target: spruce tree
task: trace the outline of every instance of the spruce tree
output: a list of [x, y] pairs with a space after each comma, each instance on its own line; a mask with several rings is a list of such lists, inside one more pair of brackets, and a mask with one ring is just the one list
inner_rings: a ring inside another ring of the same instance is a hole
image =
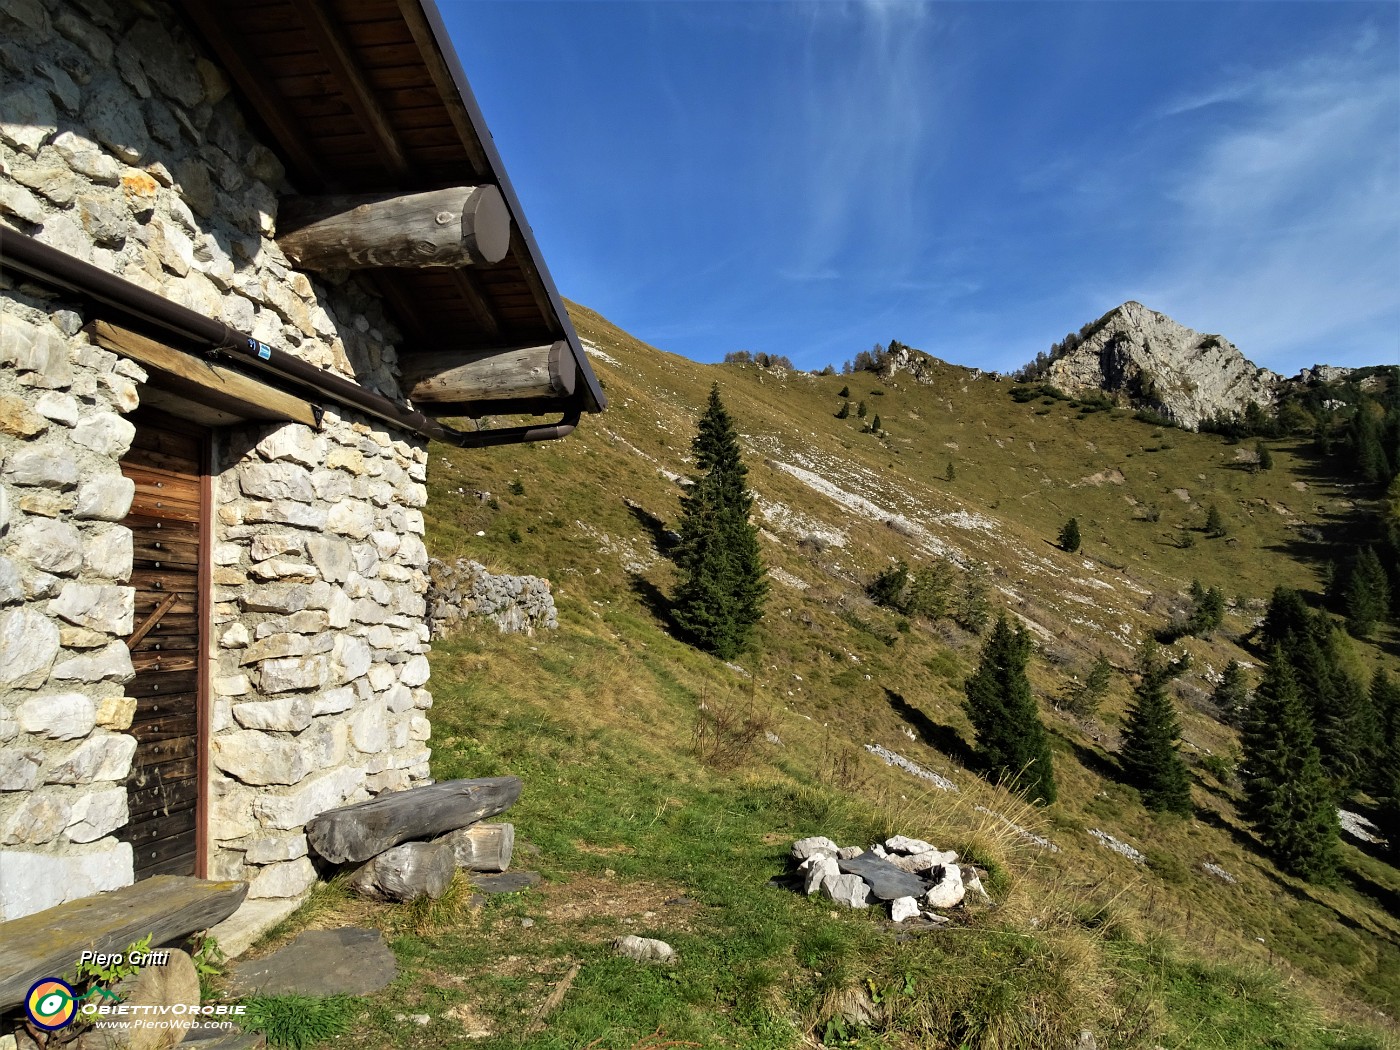
[[871, 432], [878, 434], [882, 429], [881, 417], [877, 412], [874, 416], [870, 426]]
[[1155, 641], [1148, 640], [1139, 656], [1139, 682], [1134, 691], [1134, 698], [1129, 707], [1123, 742], [1119, 754], [1119, 763], [1126, 780], [1138, 789], [1148, 809], [1190, 815], [1192, 807], [1188, 772], [1179, 752], [1180, 725], [1167, 686], [1170, 674]]
[[1338, 812], [1314, 742], [1312, 725], [1291, 668], [1279, 647], [1271, 650], [1268, 668], [1249, 708], [1243, 733], [1244, 813], [1256, 829], [1259, 838], [1281, 868], [1311, 881], [1328, 881], [1337, 867]]
[[1262, 642], [1266, 650], [1276, 645], [1288, 650], [1293, 638], [1307, 632], [1312, 625], [1312, 614], [1305, 601], [1297, 590], [1279, 585], [1273, 592], [1260, 633]]
[[865, 400], [858, 401], [857, 410], [857, 417], [861, 419], [867, 418], [868, 410]]
[[1356, 789], [1369, 781], [1382, 747], [1382, 729], [1370, 692], [1361, 681], [1349, 674], [1336, 669], [1334, 673], [1335, 690], [1333, 703], [1315, 723], [1324, 770], [1333, 782], [1334, 791], [1339, 798], [1346, 798]]
[[1084, 718], [1094, 717], [1110, 685], [1113, 671], [1111, 663], [1103, 655], [1099, 655], [1096, 659], [1084, 681], [1071, 691], [1065, 700], [1065, 706], [1073, 713]]
[[1212, 504], [1208, 507], [1205, 528], [1207, 535], [1213, 538], [1218, 538], [1226, 535], [1227, 529], [1222, 516], [1216, 505]]
[[950, 460], [947, 465], [945, 473], [945, 480], [951, 482], [955, 480], [956, 474], [954, 463]]
[[720, 399], [717, 384], [712, 386], [705, 414], [701, 417], [691, 451], [699, 474], [693, 487], [682, 499], [682, 514], [675, 560], [682, 576], [672, 606], [673, 621], [696, 645], [724, 659], [731, 659], [746, 647], [761, 613], [767, 590], [756, 527], [748, 520], [753, 500], [745, 481], [747, 471], [741, 459], [737, 432]]
[[1062, 528], [1059, 535], [1059, 545], [1065, 551], [1071, 553], [1077, 552], [1081, 543], [1081, 537], [1077, 518], [1071, 517]]
[[1370, 695], [1381, 729], [1381, 744], [1369, 782], [1369, 791], [1378, 803], [1378, 824], [1383, 836], [1389, 840], [1391, 855], [1400, 860], [1400, 684], [1391, 679], [1384, 669], [1378, 669], [1372, 678]]
[[1350, 566], [1341, 589], [1341, 595], [1346, 617], [1347, 630], [1356, 637], [1365, 638], [1371, 635], [1377, 621], [1387, 618], [1390, 603], [1389, 584], [1385, 570], [1372, 547], [1366, 546], [1358, 553]]
[[982, 651], [978, 669], [965, 681], [965, 710], [973, 725], [978, 756], [993, 781], [1014, 781], [1017, 790], [1030, 799], [1051, 803], [1056, 797], [1050, 750], [1025, 671], [1030, 653], [1030, 639], [1024, 630], [1012, 630], [1004, 613], [1000, 614]]
[[1212, 694], [1212, 702], [1220, 713], [1222, 720], [1231, 725], [1239, 725], [1249, 703], [1249, 692], [1242, 665], [1233, 658], [1224, 669], [1221, 679]]
[[1273, 459], [1270, 451], [1266, 445], [1261, 441], [1256, 441], [1255, 447], [1256, 455], [1256, 462], [1258, 469], [1264, 471], [1272, 469], [1273, 465]]
[[836, 418], [841, 419], [845, 419], [849, 417], [850, 413], [850, 401], [843, 401], [842, 405], [836, 414]]

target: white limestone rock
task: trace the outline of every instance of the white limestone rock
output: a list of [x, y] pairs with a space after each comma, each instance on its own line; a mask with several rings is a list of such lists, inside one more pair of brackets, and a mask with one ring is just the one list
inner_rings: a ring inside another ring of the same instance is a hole
[[1092, 389], [1125, 395], [1137, 407], [1150, 407], [1190, 430], [1219, 413], [1242, 414], [1251, 402], [1268, 408], [1276, 400], [1275, 385], [1279, 377], [1254, 365], [1231, 343], [1219, 335], [1202, 335], [1132, 300], [1099, 318], [1079, 345], [1050, 365], [1045, 380], [1069, 392]]
[[83, 852], [63, 855], [42, 854], [15, 850], [0, 850], [0, 921], [14, 919], [40, 911], [64, 902], [123, 887], [133, 882], [133, 852], [130, 843], [109, 840]]
[[50, 603], [50, 611], [71, 623], [117, 636], [129, 636], [133, 629], [134, 605], [134, 591], [131, 587], [73, 582], [65, 582], [58, 597]]
[[247, 863], [263, 865], [296, 860], [308, 856], [308, 847], [305, 834], [298, 832], [263, 835], [248, 843], [244, 858]]
[[639, 962], [669, 965], [675, 962], [677, 958], [675, 950], [667, 943], [658, 939], [628, 935], [614, 939], [613, 946], [615, 953]]
[[324, 775], [306, 780], [293, 791], [282, 794], [259, 793], [252, 803], [251, 811], [268, 828], [280, 830], [299, 829], [316, 816], [343, 803], [363, 787], [366, 774], [363, 769], [346, 767], [334, 770]]
[[71, 823], [72, 807], [66, 796], [52, 790], [39, 790], [29, 794], [0, 826], [0, 845], [9, 846], [28, 844], [39, 845], [51, 842]]
[[60, 637], [58, 628], [45, 616], [29, 605], [0, 613], [0, 685], [15, 688], [36, 688], [43, 685], [59, 651]]
[[31, 791], [39, 785], [39, 771], [43, 761], [43, 754], [38, 751], [23, 751], [11, 748], [0, 749], [0, 792]]
[[81, 843], [96, 841], [129, 822], [127, 792], [124, 786], [82, 794], [73, 805], [71, 817], [65, 833], [71, 841]]
[[74, 517], [78, 519], [93, 519], [107, 521], [120, 521], [128, 514], [134, 495], [134, 480], [119, 474], [94, 477], [82, 482], [78, 489]]
[[894, 854], [915, 855], [927, 853], [936, 850], [933, 846], [925, 841], [900, 835], [889, 838], [883, 844], [888, 852]]
[[113, 641], [101, 649], [56, 662], [50, 675], [54, 681], [69, 681], [96, 682], [109, 679], [124, 682], [130, 680], [135, 674], [128, 647], [124, 641]]
[[121, 781], [128, 775], [137, 744], [135, 737], [119, 733], [94, 733], [48, 770], [45, 778], [48, 783], [73, 785], [101, 781]]
[[52, 740], [72, 740], [88, 736], [95, 727], [96, 708], [91, 699], [80, 693], [65, 693], [57, 695], [32, 697], [20, 704], [16, 712], [19, 724], [26, 732]]
[[278, 784], [294, 785], [306, 778], [314, 769], [312, 758], [295, 739], [279, 737], [253, 730], [224, 732], [213, 739], [210, 746], [211, 759], [216, 767], [245, 784], [255, 786]]
[[901, 870], [915, 874], [919, 874], [944, 865], [956, 863], [958, 856], [955, 851], [946, 851], [930, 850], [930, 851], [911, 855], [893, 854], [887, 858], [890, 863]]
[[860, 876], [852, 874], [841, 874], [833, 878], [827, 878], [822, 881], [820, 888], [821, 893], [837, 903], [853, 908], [862, 909], [868, 907], [873, 899], [869, 886]]
[[890, 917], [893, 922], [900, 923], [919, 916], [920, 908], [918, 900], [914, 897], [902, 897], [890, 901]]
[[308, 857], [303, 856], [292, 860], [268, 865], [260, 869], [250, 882], [248, 896], [252, 899], [297, 897], [308, 889], [316, 880], [316, 872]]
[[835, 857], [839, 851], [838, 845], [830, 839], [824, 836], [812, 836], [795, 841], [791, 848], [791, 854], [794, 859], [804, 860], [819, 852]]
[[4, 476], [11, 484], [67, 490], [77, 485], [79, 475], [77, 465], [69, 454], [61, 451], [60, 446], [48, 446], [37, 448], [24, 447], [5, 458]]
[[72, 441], [101, 455], [118, 458], [127, 452], [135, 435], [135, 425], [113, 412], [100, 412], [86, 415], [72, 429]]
[[960, 868], [954, 863], [942, 868], [942, 876], [923, 898], [925, 905], [930, 908], [948, 908], [955, 907], [963, 901], [965, 894], [965, 889]]
[[88, 574], [116, 581], [125, 581], [129, 579], [133, 566], [133, 533], [126, 526], [116, 525], [97, 533], [87, 532], [83, 546], [82, 563], [84, 569]]
[[232, 716], [243, 729], [283, 732], [298, 732], [308, 727], [312, 722], [314, 703], [309, 697], [299, 695], [271, 700], [241, 703], [233, 705]]
[[817, 892], [826, 880], [838, 878], [841, 874], [835, 860], [827, 854], [817, 853], [804, 862], [806, 869], [804, 880], [804, 891], [809, 897]]

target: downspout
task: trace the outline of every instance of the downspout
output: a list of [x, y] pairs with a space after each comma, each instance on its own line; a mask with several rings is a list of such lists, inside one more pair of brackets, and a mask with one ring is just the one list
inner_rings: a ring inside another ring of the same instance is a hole
[[573, 405], [558, 423], [462, 432], [346, 379], [265, 344], [244, 333], [9, 228], [0, 225], [0, 266], [74, 293], [206, 347], [206, 357], [225, 358], [269, 374], [296, 387], [414, 433], [463, 448], [473, 448], [561, 439], [574, 431], [582, 411]]

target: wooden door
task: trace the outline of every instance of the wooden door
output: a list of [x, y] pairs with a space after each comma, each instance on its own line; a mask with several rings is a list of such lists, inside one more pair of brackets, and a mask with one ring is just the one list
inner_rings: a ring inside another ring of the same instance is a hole
[[132, 415], [137, 428], [131, 449], [121, 463], [123, 473], [135, 482], [135, 495], [125, 525], [132, 530], [134, 550], [135, 630], [128, 642], [136, 675], [126, 692], [137, 700], [131, 731], [138, 743], [127, 785], [130, 823], [117, 834], [133, 845], [135, 876], [138, 880], [159, 874], [199, 875], [203, 872], [202, 796], [205, 771], [204, 692], [208, 581], [208, 433], [200, 428], [149, 411]]

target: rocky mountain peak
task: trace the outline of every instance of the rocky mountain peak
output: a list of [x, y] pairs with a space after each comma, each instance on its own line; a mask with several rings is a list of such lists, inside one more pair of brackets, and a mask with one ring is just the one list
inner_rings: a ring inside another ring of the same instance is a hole
[[1231, 343], [1221, 335], [1199, 333], [1133, 300], [1113, 309], [1083, 330], [1077, 344], [1064, 352], [1047, 367], [1045, 380], [1068, 391], [1099, 389], [1127, 399], [1133, 406], [1155, 410], [1183, 427], [1197, 429], [1201, 422], [1221, 414], [1242, 414], [1250, 402], [1265, 406], [1273, 405], [1278, 376], [1253, 364]]

